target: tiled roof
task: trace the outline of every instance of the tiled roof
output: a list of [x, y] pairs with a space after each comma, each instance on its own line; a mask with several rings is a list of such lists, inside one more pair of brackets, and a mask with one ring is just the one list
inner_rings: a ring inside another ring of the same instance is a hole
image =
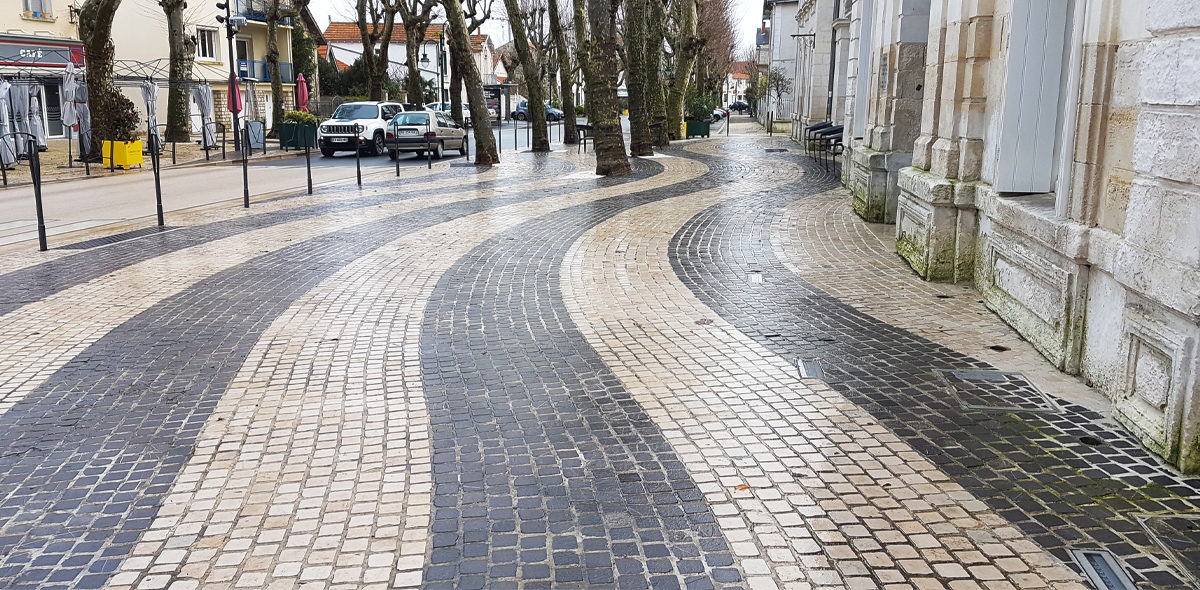
[[[335, 22], [329, 23], [324, 32], [324, 36], [327, 42], [361, 42], [361, 34], [356, 23], [350, 22]], [[488, 42], [488, 36], [481, 34], [476, 35], [470, 35], [472, 51], [477, 52], [482, 50], [484, 44]], [[435, 40], [443, 30], [443, 24], [434, 23], [429, 25], [425, 34], [425, 41]], [[393, 43], [404, 43], [407, 39], [406, 33], [403, 27], [398, 24], [393, 27], [391, 41]]]
[[319, 59], [325, 60], [327, 58], [329, 47], [326, 45], [322, 45], [317, 47], [317, 51]]

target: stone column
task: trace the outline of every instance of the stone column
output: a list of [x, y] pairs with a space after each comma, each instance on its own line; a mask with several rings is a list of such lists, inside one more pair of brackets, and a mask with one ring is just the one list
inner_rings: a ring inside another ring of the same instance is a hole
[[920, 132], [925, 79], [925, 63], [929, 30], [929, 0], [886, 0], [883, 4], [888, 10], [879, 15], [887, 21], [880, 28], [882, 34], [873, 47], [873, 75], [876, 82], [868, 126], [863, 145], [855, 150], [850, 161], [850, 188], [854, 196], [853, 205], [857, 214], [871, 222], [895, 223], [899, 190], [897, 182], [900, 169], [911, 165], [913, 145]]
[[[987, 77], [992, 48], [992, 3], [987, 0], [934, 0], [930, 7], [928, 40], [919, 137], [914, 144], [911, 167], [901, 169], [897, 178], [898, 192], [896, 216], [898, 252], [923, 279], [940, 281], [969, 281], [973, 275], [977, 220], [974, 205], [975, 184], [980, 177], [986, 120]], [[896, 134], [891, 129], [871, 137], [889, 141], [894, 148]]]

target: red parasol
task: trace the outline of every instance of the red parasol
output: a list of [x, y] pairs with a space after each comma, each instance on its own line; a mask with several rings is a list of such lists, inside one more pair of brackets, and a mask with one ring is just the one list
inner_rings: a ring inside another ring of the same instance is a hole
[[302, 73], [298, 75], [296, 82], [297, 86], [297, 105], [299, 110], [302, 111], [307, 112], [308, 110], [306, 106], [309, 101], [309, 93], [306, 79]]
[[227, 108], [232, 113], [240, 113], [242, 110], [242, 102], [240, 90], [240, 85], [236, 76], [230, 73], [227, 97]]

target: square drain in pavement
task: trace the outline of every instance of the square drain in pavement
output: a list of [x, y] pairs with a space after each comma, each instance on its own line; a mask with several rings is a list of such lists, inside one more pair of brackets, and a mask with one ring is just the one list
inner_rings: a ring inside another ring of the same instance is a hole
[[814, 379], [825, 380], [825, 374], [820, 359], [814, 359], [796, 358], [794, 363], [798, 370], [800, 379]]
[[788, 148], [767, 148], [764, 152], [771, 153], [788, 152]]
[[1140, 523], [1156, 542], [1171, 558], [1196, 587], [1200, 587], [1200, 515], [1165, 514], [1167, 515], [1143, 515], [1139, 517]]
[[1111, 553], [1107, 551], [1091, 550], [1072, 550], [1071, 554], [1073, 558], [1093, 585], [1100, 590], [1137, 590], [1132, 581]]
[[949, 393], [957, 400], [964, 409], [972, 410], [1002, 412], [1027, 412], [1058, 413], [1060, 409], [1056, 402], [1042, 392], [1020, 373], [995, 370], [967, 370], [945, 369], [934, 371], [945, 385]]
[[93, 248], [139, 238], [175, 230], [181, 228], [170, 226], [154, 226], [101, 237], [65, 245], [57, 247], [60, 249], [73, 249], [80, 250]]

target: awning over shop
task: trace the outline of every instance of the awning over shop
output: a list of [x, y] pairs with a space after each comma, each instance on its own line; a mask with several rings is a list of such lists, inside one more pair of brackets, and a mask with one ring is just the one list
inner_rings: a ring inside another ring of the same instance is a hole
[[58, 77], [69, 62], [80, 68], [84, 65], [84, 54], [82, 42], [74, 39], [24, 35], [0, 34], [0, 71], [9, 73], [22, 72], [32, 74], [52, 74]]

